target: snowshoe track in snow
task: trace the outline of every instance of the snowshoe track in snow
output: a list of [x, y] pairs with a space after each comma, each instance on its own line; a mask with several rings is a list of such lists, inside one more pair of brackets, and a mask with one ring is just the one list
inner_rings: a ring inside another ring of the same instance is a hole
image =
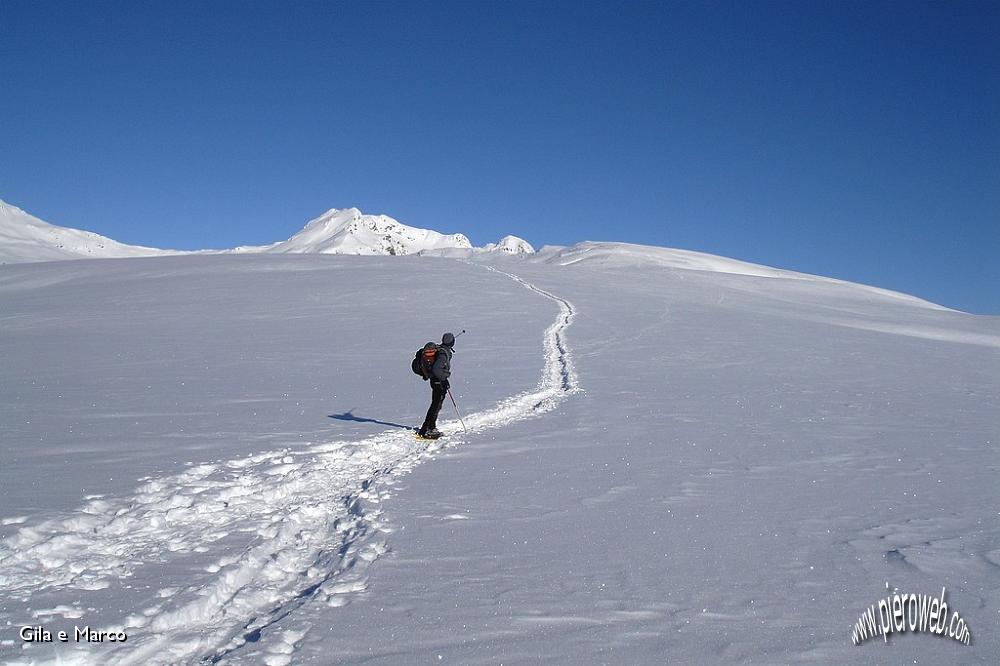
[[[271, 626], [308, 602], [342, 606], [366, 587], [365, 569], [388, 549], [380, 504], [389, 497], [393, 481], [442, 448], [440, 441], [415, 441], [411, 433], [394, 430], [356, 442], [340, 441], [193, 466], [179, 474], [145, 481], [130, 498], [93, 497], [71, 516], [24, 527], [0, 544], [0, 597], [27, 604], [37, 592], [100, 591], [127, 580], [145, 567], [190, 567], [193, 585], [159, 590], [160, 603], [119, 621], [130, 637], [124, 647], [60, 645], [59, 663], [159, 664], [252, 662], [285, 665], [307, 631], [273, 630], [259, 647], [261, 637]], [[579, 388], [566, 333], [576, 312], [569, 302], [509, 273], [486, 267], [559, 304], [559, 314], [543, 335], [545, 364], [538, 386], [465, 418], [468, 436], [548, 412]], [[451, 447], [465, 439], [457, 421], [448, 421]], [[63, 617], [82, 617], [87, 609], [74, 606], [61, 609]]]

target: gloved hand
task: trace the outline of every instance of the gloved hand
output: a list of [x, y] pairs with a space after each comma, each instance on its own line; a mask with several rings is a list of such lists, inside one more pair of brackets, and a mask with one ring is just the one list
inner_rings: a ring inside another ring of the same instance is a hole
[[446, 391], [450, 390], [450, 383], [448, 380], [444, 380], [442, 383], [443, 386]]

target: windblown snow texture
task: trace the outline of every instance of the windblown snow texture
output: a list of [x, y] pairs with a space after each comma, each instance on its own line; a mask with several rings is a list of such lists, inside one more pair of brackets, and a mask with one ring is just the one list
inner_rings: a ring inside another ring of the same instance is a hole
[[[82, 663], [662, 663], [923, 661], [993, 663], [1000, 648], [1000, 523], [996, 514], [1000, 397], [1000, 323], [880, 290], [688, 253], [594, 243], [521, 257], [465, 252], [463, 262], [428, 257], [266, 256], [185, 257], [9, 266], [0, 269], [0, 355], [6, 362], [0, 421], [6, 427], [0, 480], [6, 512], [0, 518], [0, 661]], [[974, 643], [967, 648], [937, 637], [905, 635], [855, 648], [849, 634], [857, 617], [887, 591], [935, 593], [947, 586], [950, 605], [969, 621]], [[444, 448], [416, 441], [407, 430], [426, 409], [426, 388], [408, 369], [414, 345], [461, 327], [453, 386], [471, 433], [452, 420]], [[24, 647], [15, 635], [19, 624], [126, 626], [127, 644], [41, 644]], [[403, 304], [428, 303], [430, 330], [407, 315]], [[445, 300], [432, 298], [439, 284], [464, 285]]]
[[[341, 606], [345, 595], [365, 589], [365, 569], [386, 550], [379, 505], [395, 481], [436, 450], [437, 444], [415, 441], [408, 430], [393, 429], [361, 440], [328, 442], [249, 456], [218, 463], [198, 464], [178, 474], [147, 479], [134, 493], [121, 497], [92, 497], [71, 515], [20, 528], [0, 545], [0, 591], [8, 600], [28, 604], [39, 595], [93, 592], [121, 586], [150, 561], [167, 567], [191, 554], [217, 557], [195, 585], [162, 588], [154, 605], [113, 622], [132, 636], [123, 649], [98, 657], [94, 648], [60, 658], [128, 664], [172, 664], [235, 659], [244, 645], [257, 643], [262, 632], [306, 603]], [[541, 338], [544, 365], [536, 387], [505, 398], [493, 406], [464, 415], [469, 437], [551, 410], [578, 387], [565, 335], [574, 315], [571, 304], [512, 275], [506, 277], [559, 305], [559, 313]], [[289, 629], [264, 660], [277, 664], [304, 634]], [[441, 423], [455, 446], [466, 438], [456, 419]], [[71, 618], [85, 614], [79, 606], [55, 608], [51, 614]], [[253, 535], [246, 545], [237, 535]]]

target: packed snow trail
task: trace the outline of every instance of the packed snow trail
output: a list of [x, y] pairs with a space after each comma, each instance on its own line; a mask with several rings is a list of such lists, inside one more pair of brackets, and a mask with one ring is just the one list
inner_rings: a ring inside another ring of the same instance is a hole
[[[416, 441], [409, 431], [391, 430], [360, 441], [335, 441], [295, 451], [286, 449], [223, 462], [197, 465], [178, 475], [146, 480], [133, 497], [114, 499], [93, 497], [72, 516], [22, 528], [0, 544], [0, 591], [5, 597], [27, 603], [37, 593], [72, 590], [99, 591], [120, 583], [145, 566], [182, 566], [185, 556], [203, 566], [192, 568], [192, 577], [213, 575], [184, 589], [169, 588], [158, 591], [160, 602], [119, 622], [130, 638], [124, 645], [81, 648], [57, 654], [58, 663], [167, 664], [226, 661], [248, 643], [256, 643], [267, 628], [306, 602], [342, 606], [349, 594], [365, 589], [365, 569], [387, 549], [379, 506], [395, 479], [441, 448], [441, 442]], [[571, 303], [509, 273], [486, 267], [559, 304], [559, 314], [543, 335], [545, 363], [538, 386], [465, 418], [469, 435], [549, 412], [579, 387], [566, 334], [576, 312]], [[306, 632], [287, 630], [272, 638], [266, 664], [291, 663], [290, 654]], [[450, 445], [463, 441], [457, 421], [446, 422]], [[61, 608], [63, 617], [82, 617], [94, 608]], [[251, 534], [250, 543], [239, 553], [232, 552], [241, 535]], [[202, 564], [212, 555], [216, 561], [206, 569]]]

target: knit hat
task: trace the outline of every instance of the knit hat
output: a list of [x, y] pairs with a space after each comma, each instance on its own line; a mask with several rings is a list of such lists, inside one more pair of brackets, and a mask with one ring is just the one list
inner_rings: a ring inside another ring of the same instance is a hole
[[449, 347], [453, 347], [455, 342], [455, 336], [449, 332], [445, 332], [442, 337], [442, 345]]

